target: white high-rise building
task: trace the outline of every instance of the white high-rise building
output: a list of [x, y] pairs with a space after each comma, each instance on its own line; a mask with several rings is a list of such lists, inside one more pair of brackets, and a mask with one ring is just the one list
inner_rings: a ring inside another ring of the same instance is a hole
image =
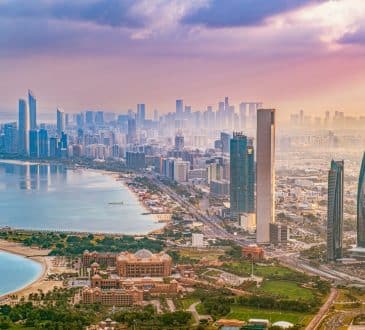
[[29, 109], [27, 103], [24, 99], [19, 99], [19, 126], [18, 139], [19, 153], [26, 156], [29, 155], [29, 134], [30, 126]]
[[194, 247], [199, 248], [204, 247], [204, 235], [199, 233], [193, 233], [192, 236], [192, 247]]
[[190, 166], [190, 162], [181, 160], [182, 159], [177, 159], [175, 160], [174, 161], [174, 180], [178, 182], [187, 182], [188, 178], [188, 171]]
[[275, 223], [275, 109], [258, 109], [257, 114], [257, 164], [256, 175], [257, 179], [256, 186], [256, 212], [257, 232], [256, 237], [257, 243], [270, 243], [270, 223]]

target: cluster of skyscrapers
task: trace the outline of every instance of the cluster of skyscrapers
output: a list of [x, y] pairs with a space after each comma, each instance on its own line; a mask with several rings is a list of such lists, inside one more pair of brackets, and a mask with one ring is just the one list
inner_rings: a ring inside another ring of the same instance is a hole
[[[7, 123], [2, 126], [0, 132], [0, 152], [33, 158], [58, 158], [83, 157], [95, 160], [106, 160], [110, 158], [124, 162], [126, 167], [136, 170], [152, 169], [161, 175], [171, 180], [186, 184], [204, 183], [209, 185], [212, 194], [230, 198], [230, 216], [234, 219], [238, 219], [243, 215], [253, 215], [257, 223], [257, 242], [262, 243], [270, 243], [270, 225], [275, 223], [274, 191], [275, 187], [275, 109], [262, 109], [262, 104], [258, 102], [241, 102], [238, 111], [229, 102], [228, 96], [218, 103], [217, 111], [213, 111], [213, 106], [208, 106], [206, 111], [192, 111], [191, 106], [184, 106], [184, 100], [176, 100], [175, 111], [160, 116], [155, 109], [152, 120], [146, 118], [146, 105], [142, 103], [137, 104], [136, 112], [130, 109], [127, 113], [118, 115], [101, 111], [87, 111], [71, 115], [66, 113], [60, 108], [56, 108], [56, 124], [37, 124], [37, 101], [32, 92], [28, 92], [28, 100], [19, 99], [19, 123]], [[250, 137], [256, 135], [256, 139]]]
[[[327, 261], [334, 261], [343, 258], [343, 228], [344, 196], [344, 161], [336, 161], [332, 160], [329, 172], [328, 173], [328, 191], [327, 226]], [[357, 246], [351, 250], [353, 256], [364, 258], [365, 256], [365, 153], [364, 153], [361, 164], [358, 183], [357, 200]]]
[[49, 138], [49, 132], [45, 124], [37, 125], [37, 101], [33, 93], [29, 89], [28, 94], [28, 101], [24, 99], [19, 99], [18, 106], [18, 123], [14, 122], [4, 124], [2, 130], [0, 137], [0, 146], [1, 151], [7, 154], [17, 154], [22, 157], [38, 158], [59, 157], [67, 157], [67, 136], [65, 132], [65, 114], [59, 109], [57, 109], [57, 131]]
[[[270, 235], [270, 224], [274, 226], [275, 220], [275, 109], [257, 109], [257, 116], [256, 145], [257, 154], [255, 167], [255, 162], [253, 140], [249, 138], [241, 133], [234, 133], [230, 143], [230, 200], [231, 216], [235, 218], [249, 214], [253, 215], [256, 219], [256, 239], [258, 243], [268, 243], [272, 241]], [[276, 228], [272, 227], [271, 232]]]

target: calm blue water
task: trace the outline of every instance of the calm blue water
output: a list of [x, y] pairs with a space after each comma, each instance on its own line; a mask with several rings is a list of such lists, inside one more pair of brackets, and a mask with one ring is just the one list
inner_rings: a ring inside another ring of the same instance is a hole
[[[135, 196], [120, 182], [116, 181], [111, 175], [91, 170], [71, 170], [59, 165], [49, 165], [45, 164], [39, 165], [15, 162], [4, 163], [0, 161], [0, 227], [9, 226], [13, 228], [55, 230], [78, 231], [133, 234], [144, 234], [162, 227], [161, 223], [156, 223], [151, 215], [142, 215], [145, 210], [139, 203]], [[111, 205], [107, 203], [123, 201], [123, 205]]]
[[39, 263], [17, 255], [4, 252], [0, 251], [0, 296], [20, 289], [37, 279], [37, 278], [41, 273], [42, 267]]

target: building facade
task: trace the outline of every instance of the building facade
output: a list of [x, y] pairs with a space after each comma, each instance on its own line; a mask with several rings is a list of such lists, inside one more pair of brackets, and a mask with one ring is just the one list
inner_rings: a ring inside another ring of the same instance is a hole
[[237, 219], [240, 213], [252, 213], [255, 209], [255, 176], [254, 153], [253, 146], [246, 136], [241, 133], [235, 132], [230, 142], [230, 200], [231, 216]]
[[361, 165], [359, 177], [357, 197], [357, 246], [363, 248], [365, 248], [365, 154], [364, 152]]
[[275, 223], [275, 109], [257, 109], [257, 145], [256, 149], [257, 154], [256, 175], [256, 215], [257, 226], [256, 239], [258, 243], [268, 243], [270, 240], [270, 223]]
[[331, 160], [331, 167], [328, 174], [328, 198], [327, 221], [327, 257], [328, 261], [334, 261], [342, 257], [342, 247], [343, 225], [343, 205], [344, 183], [344, 161], [337, 161]]
[[118, 255], [116, 259], [116, 263], [117, 271], [118, 275], [122, 277], [142, 277], [146, 276], [153, 277], [166, 277], [171, 275], [172, 260], [170, 256], [163, 252], [157, 254], [153, 254], [147, 250], [143, 249], [136, 252], [135, 254], [127, 252], [123, 252]]
[[19, 154], [26, 156], [30, 155], [29, 154], [29, 130], [30, 126], [29, 119], [29, 109], [27, 103], [24, 99], [20, 99], [19, 102], [19, 119], [18, 124], [19, 122], [18, 139], [18, 150]]
[[143, 300], [143, 291], [135, 288], [131, 289], [119, 289], [103, 290], [97, 287], [93, 288], [85, 287], [82, 292], [82, 302], [85, 304], [94, 304], [98, 303], [107, 306], [130, 306], [134, 305], [141, 304]]
[[30, 130], [36, 130], [37, 128], [37, 113], [36, 109], [37, 105], [36, 99], [32, 91], [28, 90], [28, 99], [29, 105], [30, 123]]

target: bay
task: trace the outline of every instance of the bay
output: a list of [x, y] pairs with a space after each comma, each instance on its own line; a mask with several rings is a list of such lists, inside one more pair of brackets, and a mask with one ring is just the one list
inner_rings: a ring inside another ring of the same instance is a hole
[[162, 227], [162, 223], [157, 223], [152, 215], [144, 215], [145, 210], [133, 193], [112, 175], [97, 171], [85, 169], [67, 169], [64, 165], [41, 164], [35, 164], [13, 161], [1, 161], [0, 166], [0, 227], [9, 226], [13, 228], [35, 230], [50, 230], [63, 231], [135, 234], [145, 234]]

